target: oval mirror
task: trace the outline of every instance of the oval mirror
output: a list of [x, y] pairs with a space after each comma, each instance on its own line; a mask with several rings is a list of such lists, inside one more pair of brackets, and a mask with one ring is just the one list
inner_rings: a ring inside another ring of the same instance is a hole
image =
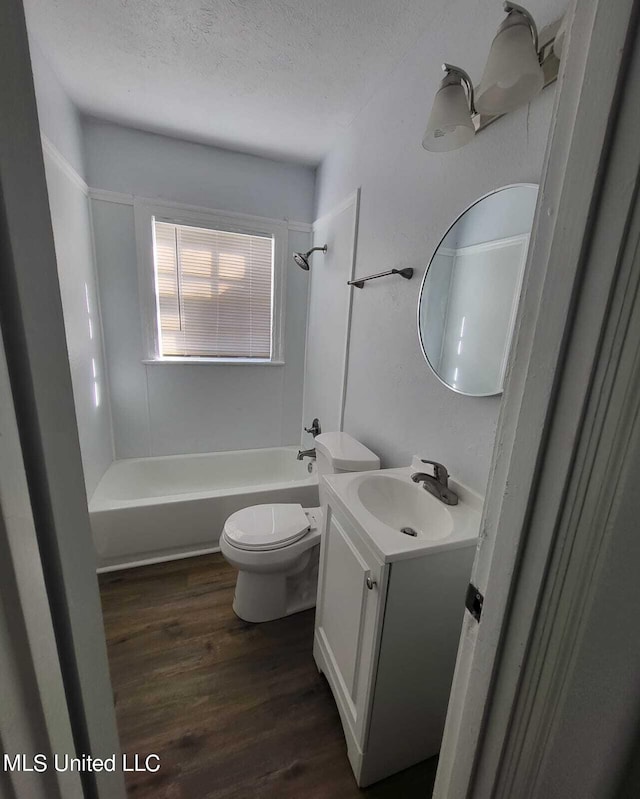
[[435, 251], [423, 278], [418, 305], [419, 338], [425, 359], [440, 380], [456, 392], [473, 396], [488, 396], [501, 393], [519, 299], [538, 190], [535, 184], [518, 184], [501, 188], [477, 200], [453, 223]]

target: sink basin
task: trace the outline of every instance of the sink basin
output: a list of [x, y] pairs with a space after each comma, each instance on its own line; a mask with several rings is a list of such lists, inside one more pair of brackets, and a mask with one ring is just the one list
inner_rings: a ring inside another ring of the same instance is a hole
[[460, 499], [456, 506], [447, 506], [410, 479], [415, 470], [410, 466], [365, 472], [356, 472], [328, 475], [323, 478], [329, 507], [340, 508], [345, 517], [362, 535], [382, 562], [391, 562], [476, 545], [481, 521], [482, 497], [454, 479], [450, 483]]
[[402, 532], [404, 527], [416, 532], [416, 537], [433, 541], [449, 537], [453, 529], [453, 520], [449, 508], [422, 488], [404, 478], [382, 473], [369, 473], [354, 483], [355, 496], [365, 510], [381, 523], [396, 531], [399, 536], [407, 534]]

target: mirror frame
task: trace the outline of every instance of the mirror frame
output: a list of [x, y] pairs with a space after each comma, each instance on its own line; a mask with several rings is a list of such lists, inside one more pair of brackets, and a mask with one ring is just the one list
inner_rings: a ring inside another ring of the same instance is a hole
[[[417, 305], [417, 326], [418, 338], [422, 354], [430, 370], [440, 383], [454, 393], [472, 398], [476, 398], [500, 396], [504, 391], [504, 383], [499, 391], [480, 394], [471, 394], [453, 387], [442, 378], [431, 363], [425, 349], [421, 335], [420, 314], [423, 295], [428, 274], [434, 259], [442, 243], [453, 228], [467, 212], [487, 198], [507, 189], [524, 187], [535, 188], [539, 193], [540, 187], [538, 183], [521, 182], [502, 186], [486, 193], [471, 203], [459, 214], [440, 239], [430, 258], [422, 278]], [[526, 262], [520, 289], [520, 296], [524, 285], [524, 280], [526, 276]], [[533, 231], [537, 210], [537, 198], [536, 207], [530, 236]], [[512, 339], [509, 346], [511, 347], [513, 342], [513, 330]], [[529, 249], [527, 255], [527, 262], [529, 255]], [[531, 244], [530, 238], [529, 245], [530, 250]]]

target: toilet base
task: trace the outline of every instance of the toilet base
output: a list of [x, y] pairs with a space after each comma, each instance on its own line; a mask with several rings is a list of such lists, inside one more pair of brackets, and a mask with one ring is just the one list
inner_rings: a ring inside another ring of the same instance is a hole
[[311, 548], [296, 565], [295, 571], [288, 573], [262, 573], [240, 570], [237, 579], [233, 604], [233, 610], [238, 617], [246, 622], [259, 623], [279, 619], [314, 607], [316, 603], [319, 555], [319, 544]]

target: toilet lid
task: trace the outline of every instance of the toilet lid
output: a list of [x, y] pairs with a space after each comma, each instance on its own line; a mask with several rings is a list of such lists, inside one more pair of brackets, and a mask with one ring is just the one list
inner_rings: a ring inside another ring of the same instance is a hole
[[266, 550], [279, 548], [296, 541], [303, 537], [310, 529], [310, 522], [300, 504], [264, 504], [249, 507], [235, 512], [228, 518], [224, 528], [224, 532], [228, 540], [236, 547], [247, 550]]

